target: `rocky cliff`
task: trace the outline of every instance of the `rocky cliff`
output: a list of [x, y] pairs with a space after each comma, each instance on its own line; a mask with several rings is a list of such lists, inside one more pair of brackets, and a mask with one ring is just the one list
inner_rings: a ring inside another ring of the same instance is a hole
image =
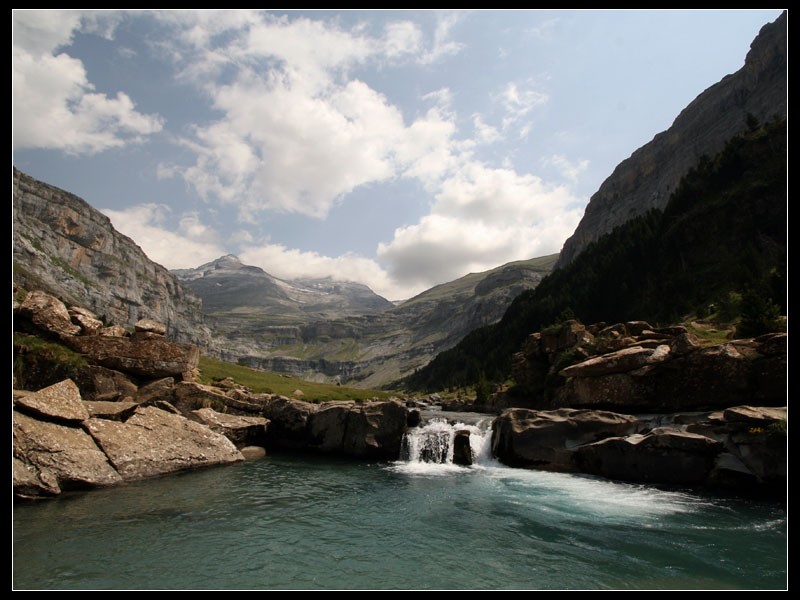
[[663, 210], [681, 178], [705, 156], [711, 157], [720, 151], [729, 139], [759, 122], [763, 123], [776, 116], [787, 116], [787, 15], [785, 11], [775, 22], [765, 25], [753, 42], [743, 67], [703, 92], [681, 112], [669, 129], [655, 136], [653, 140], [637, 150], [617, 167], [591, 198], [584, 215], [573, 235], [565, 242], [556, 269], [567, 265], [592, 242], [621, 224], [654, 208]]
[[132, 240], [116, 231], [108, 218], [79, 197], [35, 179], [14, 168], [13, 180], [13, 281], [24, 288], [49, 291], [71, 304], [86, 307], [99, 315], [103, 321], [129, 326], [146, 317], [166, 324], [169, 335], [174, 339], [193, 342], [205, 348], [211, 335], [200, 312], [200, 299], [181, 285], [167, 269], [151, 261]]

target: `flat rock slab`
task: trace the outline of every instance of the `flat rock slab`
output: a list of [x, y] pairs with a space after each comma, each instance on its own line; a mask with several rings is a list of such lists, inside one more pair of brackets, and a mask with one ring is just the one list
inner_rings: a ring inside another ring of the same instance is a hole
[[66, 422], [80, 422], [89, 418], [89, 413], [82, 402], [80, 392], [76, 384], [72, 380], [67, 379], [31, 394], [25, 395], [16, 399], [16, 404], [38, 415]]
[[567, 367], [558, 373], [565, 377], [590, 377], [631, 371], [644, 366], [664, 361], [668, 358], [671, 349], [666, 345], [660, 345], [655, 348], [644, 348], [640, 346], [634, 346], [592, 358], [577, 364]]
[[61, 489], [103, 486], [121, 483], [122, 479], [92, 438], [83, 429], [36, 419], [14, 410], [13, 436], [14, 456], [25, 463], [34, 467], [40, 473], [39, 478], [53, 482], [40, 474], [45, 474], [54, 477]]
[[251, 442], [263, 439], [267, 431], [269, 420], [262, 417], [232, 415], [220, 413], [209, 408], [202, 408], [191, 412], [197, 421], [208, 426], [212, 431], [222, 434], [238, 446], [247, 445]]
[[242, 455], [226, 437], [213, 431], [208, 427], [154, 407], [140, 407], [125, 423], [93, 418], [83, 424], [125, 480], [135, 480], [182, 470], [234, 462], [243, 460]]
[[128, 418], [133, 415], [139, 404], [132, 402], [118, 401], [120, 402], [108, 401], [84, 401], [83, 403], [87, 410], [90, 418], [99, 418], [120, 421], [124, 421]]

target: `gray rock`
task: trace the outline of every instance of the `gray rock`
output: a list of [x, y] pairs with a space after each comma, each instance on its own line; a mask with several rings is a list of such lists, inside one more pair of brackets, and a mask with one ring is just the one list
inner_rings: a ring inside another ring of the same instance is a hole
[[82, 402], [80, 392], [76, 384], [72, 380], [67, 379], [31, 394], [18, 398], [16, 404], [30, 412], [52, 419], [69, 422], [80, 422], [89, 418], [89, 414]]
[[244, 459], [230, 440], [205, 426], [182, 417], [153, 407], [139, 407], [133, 416], [124, 423], [95, 418], [87, 420], [84, 425], [119, 473], [127, 481], [134, 480], [194, 468], [231, 463]]
[[63, 490], [112, 485], [123, 481], [120, 476], [94, 441], [83, 429], [39, 420], [15, 411], [13, 427], [14, 456], [36, 470], [38, 478], [54, 490], [56, 485]]
[[24, 288], [50, 290], [72, 305], [84, 307], [101, 316], [104, 321], [130, 326], [144, 317], [169, 324], [177, 341], [191, 341], [206, 345], [210, 337], [200, 310], [200, 300], [182, 285], [163, 267], [151, 261], [133, 241], [115, 230], [108, 217], [75, 195], [42, 182], [14, 169], [12, 187], [13, 215], [13, 260], [23, 268], [14, 270], [14, 280]]

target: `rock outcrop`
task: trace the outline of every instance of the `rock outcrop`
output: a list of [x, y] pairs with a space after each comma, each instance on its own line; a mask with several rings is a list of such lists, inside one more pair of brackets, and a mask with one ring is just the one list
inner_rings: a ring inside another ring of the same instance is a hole
[[787, 15], [785, 11], [775, 22], [765, 25], [753, 42], [742, 68], [704, 91], [681, 112], [669, 129], [655, 136], [653, 140], [633, 153], [631, 157], [619, 164], [591, 198], [584, 215], [576, 230], [563, 246], [556, 268], [567, 265], [591, 243], [621, 224], [654, 208], [663, 209], [683, 176], [700, 162], [701, 157], [716, 155], [732, 137], [747, 130], [751, 119], [763, 123], [776, 116], [787, 116]]
[[263, 414], [271, 420], [269, 442], [277, 447], [311, 449], [329, 453], [373, 459], [395, 460], [399, 457], [403, 434], [407, 431], [408, 410], [401, 402], [392, 400], [360, 403], [350, 402], [334, 402], [318, 404], [278, 397], [267, 404]]
[[491, 446], [497, 458], [508, 465], [566, 472], [579, 472], [620, 480], [657, 484], [704, 487], [747, 495], [754, 494], [780, 498], [786, 494], [787, 474], [786, 467], [787, 447], [786, 408], [739, 406], [716, 412], [655, 415], [639, 417], [602, 411], [562, 409], [554, 411], [533, 411], [525, 409], [507, 409], [494, 421]]
[[[527, 396], [513, 400], [527, 407], [550, 409], [562, 407], [589, 408], [641, 412], [659, 412], [712, 409], [750, 403], [766, 406], [786, 405], [787, 333], [778, 333], [703, 347], [698, 340], [682, 326], [657, 328], [640, 321], [608, 326], [601, 324], [585, 327], [576, 321], [567, 321], [559, 327], [530, 335], [522, 351], [513, 356], [513, 376], [520, 386], [529, 391]], [[511, 399], [502, 395], [492, 399], [493, 405], [487, 408], [506, 408]]]
[[200, 300], [163, 267], [151, 261], [132, 240], [116, 231], [108, 218], [77, 196], [42, 182], [14, 169], [12, 185], [13, 215], [13, 279], [24, 288], [43, 290], [102, 316], [101, 321], [111, 321], [130, 327], [144, 317], [163, 324], [174, 340], [191, 342], [206, 348], [210, 339], [210, 332], [200, 311]]
[[[34, 393], [16, 394], [13, 415], [13, 480], [15, 496], [22, 498], [54, 497], [64, 491], [90, 489], [172, 472], [243, 460], [242, 456], [231, 441], [208, 426], [153, 406], [146, 407], [130, 402], [82, 402], [75, 383], [67, 380]], [[217, 425], [235, 417], [204, 413], [204, 419]], [[251, 421], [250, 426], [265, 429], [267, 420], [261, 418], [259, 424]], [[228, 427], [240, 436], [244, 430]]]

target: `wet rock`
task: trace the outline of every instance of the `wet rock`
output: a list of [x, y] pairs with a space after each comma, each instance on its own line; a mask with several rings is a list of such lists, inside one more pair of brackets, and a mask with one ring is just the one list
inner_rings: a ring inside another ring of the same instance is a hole
[[407, 427], [416, 427], [420, 425], [421, 419], [421, 414], [419, 410], [415, 408], [408, 412], [407, 421]]
[[529, 466], [552, 470], [570, 471], [576, 469], [572, 452], [575, 447], [609, 437], [632, 434], [636, 431], [638, 422], [635, 417], [603, 411], [570, 409], [566, 408], [550, 411], [541, 411], [513, 408], [503, 412], [493, 423], [492, 452], [499, 460], [511, 466]]
[[89, 414], [82, 402], [80, 392], [76, 384], [72, 380], [67, 379], [31, 394], [18, 398], [16, 402], [17, 406], [37, 415], [60, 421], [73, 422], [80, 422], [89, 418]]
[[474, 459], [470, 442], [470, 430], [459, 430], [454, 433], [453, 463], [459, 465], [468, 466], [473, 464]]
[[654, 429], [650, 433], [611, 438], [580, 447], [576, 452], [576, 462], [580, 469], [588, 473], [621, 480], [651, 483], [693, 485], [707, 483], [717, 455], [722, 449], [722, 445], [705, 436], [667, 427]]
[[139, 407], [133, 416], [123, 423], [95, 418], [85, 421], [84, 426], [123, 478], [128, 481], [190, 469], [240, 461], [244, 458], [229, 439], [205, 426], [180, 416], [152, 407]]

